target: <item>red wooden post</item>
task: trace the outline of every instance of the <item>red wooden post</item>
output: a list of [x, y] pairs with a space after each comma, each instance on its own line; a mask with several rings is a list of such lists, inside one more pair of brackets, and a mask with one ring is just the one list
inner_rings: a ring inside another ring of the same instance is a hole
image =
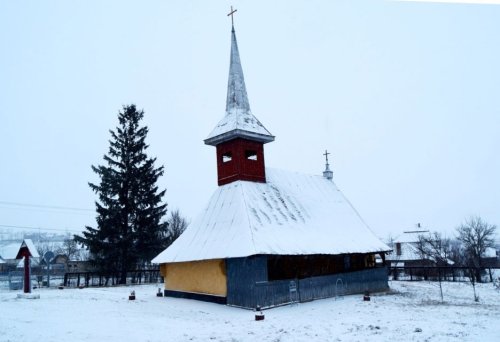
[[24, 293], [31, 293], [31, 288], [30, 269], [30, 264], [29, 253], [25, 253], [24, 260]]
[[23, 287], [24, 293], [31, 293], [30, 265], [30, 257], [38, 258], [39, 256], [38, 252], [37, 252], [35, 247], [30, 239], [25, 239], [22, 243], [15, 259], [20, 259], [24, 257], [24, 285]]

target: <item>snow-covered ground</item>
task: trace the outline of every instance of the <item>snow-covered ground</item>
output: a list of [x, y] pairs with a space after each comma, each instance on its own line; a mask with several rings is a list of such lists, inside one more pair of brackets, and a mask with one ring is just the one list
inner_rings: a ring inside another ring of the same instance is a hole
[[[157, 286], [149, 285], [130, 287], [74, 289], [48, 289], [34, 290], [40, 295], [40, 299], [16, 299], [17, 291], [0, 291], [0, 341], [216, 341], [451, 341], [500, 341], [500, 291], [495, 290], [491, 283], [478, 285], [479, 303], [473, 301], [472, 287], [466, 283], [444, 283], [445, 304], [441, 304], [437, 284], [425, 282], [391, 282], [391, 293], [374, 295], [369, 302], [363, 302], [361, 295], [348, 296], [340, 299], [328, 299], [266, 310], [264, 321], [255, 321], [253, 312], [236, 308], [190, 300], [156, 297]], [[129, 301], [128, 296], [132, 289], [136, 291], [137, 301]]]

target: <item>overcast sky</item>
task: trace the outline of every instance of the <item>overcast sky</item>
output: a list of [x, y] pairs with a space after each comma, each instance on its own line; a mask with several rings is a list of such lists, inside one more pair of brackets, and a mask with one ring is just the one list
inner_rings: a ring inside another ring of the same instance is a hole
[[[99, 181], [90, 166], [103, 163], [102, 156], [108, 149], [109, 130], [117, 126], [117, 114], [123, 105], [134, 103], [145, 111], [144, 124], [149, 127], [150, 154], [157, 157], [157, 165], [166, 165], [161, 184], [166, 190], [169, 209], [177, 208], [191, 220], [202, 210], [217, 186], [215, 149], [202, 143], [224, 114], [230, 46], [230, 20], [226, 15], [231, 4], [236, 7], [235, 26], [252, 112], [277, 139], [265, 146], [266, 166], [320, 175], [324, 168], [324, 149], [331, 151], [334, 180], [376, 234], [383, 238], [412, 228], [419, 221], [426, 228], [450, 233], [469, 215], [479, 215], [491, 223], [500, 223], [500, 6], [371, 0], [361, 1], [84, 1], [0, 1], [0, 147], [0, 225], [81, 231], [85, 225], [94, 225], [94, 202], [96, 198], [86, 183]], [[31, 207], [14, 203], [87, 209], [78, 211]]]

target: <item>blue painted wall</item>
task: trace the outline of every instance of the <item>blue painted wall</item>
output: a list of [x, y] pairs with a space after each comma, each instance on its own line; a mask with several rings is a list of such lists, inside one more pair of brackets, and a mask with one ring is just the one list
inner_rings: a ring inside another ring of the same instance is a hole
[[[302, 302], [316, 299], [332, 297], [339, 295], [362, 293], [366, 291], [374, 292], [386, 290], [388, 286], [388, 276], [386, 268], [375, 268], [352, 272], [310, 278], [298, 280], [283, 280], [267, 282], [267, 255], [258, 255], [246, 258], [226, 259], [227, 283], [227, 304], [252, 309], [258, 306], [265, 308], [289, 303], [298, 300]], [[290, 292], [290, 281], [295, 281], [297, 292]]]
[[301, 302], [324, 298], [332, 297], [350, 294], [361, 293], [367, 291], [372, 292], [385, 291], [388, 287], [388, 277], [387, 268], [383, 267], [332, 275], [308, 278], [299, 280], [299, 293]]

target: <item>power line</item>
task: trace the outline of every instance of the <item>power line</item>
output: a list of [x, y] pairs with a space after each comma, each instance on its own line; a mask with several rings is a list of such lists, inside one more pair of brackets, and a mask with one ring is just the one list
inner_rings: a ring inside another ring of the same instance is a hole
[[0, 224], [0, 227], [6, 228], [21, 229], [41, 230], [59, 231], [66, 232], [72, 231], [73, 232], [79, 232], [83, 231], [83, 227], [82, 229], [75, 229], [77, 228], [69, 229], [52, 228], [40, 227], [21, 226], [13, 225], [8, 225]]
[[38, 208], [55, 209], [62, 210], [83, 211], [95, 211], [94, 209], [82, 208], [70, 207], [62, 206], [44, 205], [36, 204], [24, 203], [16, 202], [0, 201], [0, 204], [15, 206], [28, 207]]
[[56, 214], [65, 215], [72, 215], [87, 216], [95, 214], [95, 211], [89, 212], [91, 211], [81, 211], [75, 212], [77, 211], [71, 211], [67, 210], [61, 211], [61, 209], [50, 209], [34, 207], [20, 207], [1, 205], [1, 202], [0, 205], [0, 209], [10, 210], [35, 212], [44, 213]]

